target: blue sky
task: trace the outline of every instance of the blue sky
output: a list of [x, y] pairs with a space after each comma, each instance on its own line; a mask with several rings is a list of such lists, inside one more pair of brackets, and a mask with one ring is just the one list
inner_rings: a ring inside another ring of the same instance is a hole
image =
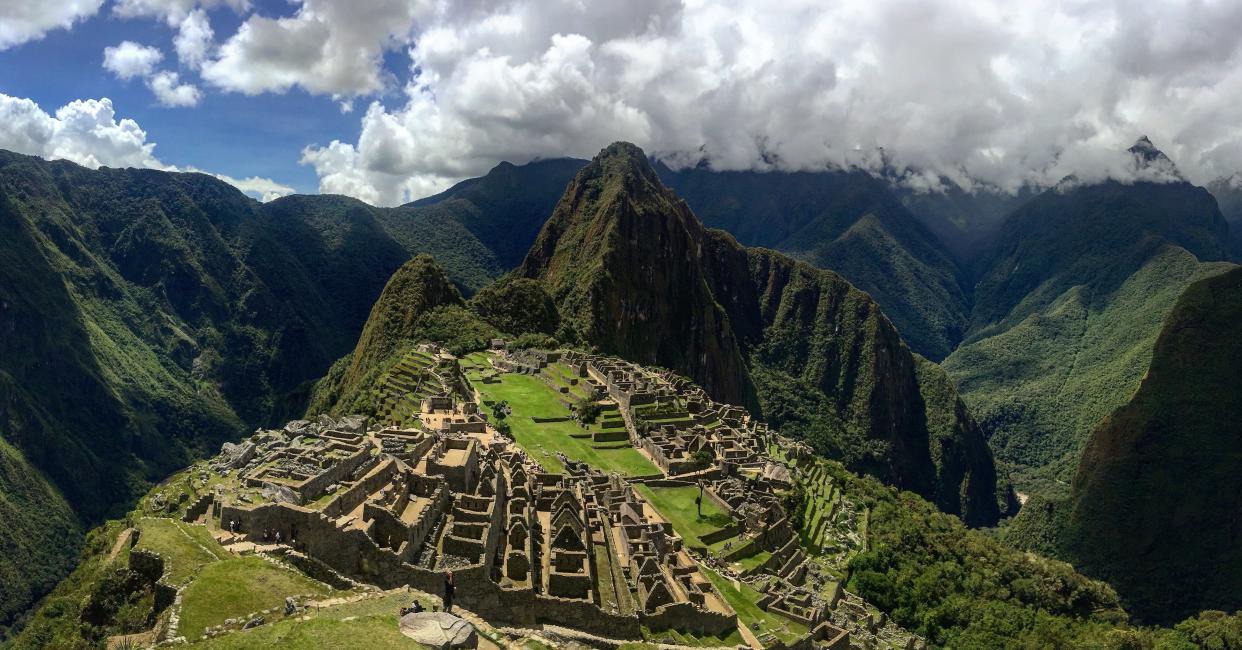
[[[165, 52], [165, 64], [176, 65], [172, 41], [177, 31], [158, 18], [120, 18], [105, 9], [68, 30], [53, 30], [44, 37], [0, 52], [0, 93], [32, 99], [49, 113], [75, 99], [111, 97], [119, 117], [135, 119], [157, 145], [155, 155], [163, 162], [181, 167], [189, 166], [237, 177], [264, 176], [306, 194], [317, 191], [318, 181], [313, 167], [298, 164], [303, 147], [312, 144], [325, 145], [333, 139], [355, 141], [361, 129], [358, 114], [343, 113], [329, 96], [312, 95], [296, 87], [285, 92], [248, 95], [238, 92], [207, 91], [195, 107], [166, 107], [159, 104], [141, 79], [120, 80], [102, 67], [103, 49], [126, 40], [157, 47]], [[216, 34], [232, 34], [242, 22], [242, 17], [227, 7], [207, 11]], [[255, 3], [255, 10], [271, 17], [293, 14], [295, 7], [283, 1]], [[409, 59], [402, 50], [387, 54], [384, 67], [395, 75], [405, 76]]]
[[1150, 136], [1188, 179], [1201, 184], [1242, 171], [1242, 3], [1232, 0], [1117, 2], [1110, 0], [1053, 0], [1038, 3], [1007, 0], [783, 0], [129, 0], [0, 0], [0, 148], [92, 165], [194, 168], [223, 176], [252, 194], [270, 197], [291, 191], [344, 193], [378, 205], [396, 205], [434, 193], [463, 178], [484, 174], [496, 164], [562, 156], [589, 157], [614, 140], [629, 140], [675, 166], [708, 162], [714, 169], [888, 169], [912, 189], [1049, 187], [1072, 173], [1082, 180], [1133, 180], [1143, 173], [1124, 151], [1140, 135]]

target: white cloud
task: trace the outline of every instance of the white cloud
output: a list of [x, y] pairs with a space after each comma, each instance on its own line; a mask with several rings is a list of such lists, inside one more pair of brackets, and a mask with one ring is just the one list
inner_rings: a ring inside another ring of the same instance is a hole
[[296, 86], [317, 94], [352, 95], [370, 94], [380, 90], [385, 82], [381, 66], [383, 52], [408, 43], [417, 14], [427, 11], [425, 0], [371, 0], [359, 3], [330, 0], [300, 0], [298, 11], [291, 17], [271, 18], [259, 15], [251, 15], [233, 36], [220, 45], [219, 57], [204, 64], [202, 73], [205, 80], [222, 89], [252, 94], [267, 92], [284, 92]]
[[72, 101], [56, 111], [54, 116], [48, 114], [31, 100], [0, 94], [0, 148], [51, 159], [63, 158], [91, 168], [102, 166], [169, 169], [153, 155], [155, 144], [147, 142], [145, 131], [132, 119], [117, 120], [112, 103], [108, 98]]
[[48, 31], [63, 28], [68, 29], [76, 22], [94, 15], [102, 4], [104, 0], [69, 0], [65, 1], [43, 0], [4, 0], [0, 5], [0, 51], [33, 40], [41, 39]]
[[[57, 110], [54, 116], [47, 113], [30, 99], [14, 97], [0, 93], [0, 148], [48, 159], [66, 159], [90, 168], [97, 168], [101, 166], [150, 168], [168, 171], [180, 171], [176, 166], [165, 164], [154, 156], [155, 143], [148, 142], [146, 132], [132, 119], [117, 119], [111, 99], [105, 98], [73, 101]], [[236, 187], [248, 195], [266, 201], [293, 193], [294, 189], [267, 178], [254, 176], [242, 179], [189, 167], [184, 170], [207, 173]]]
[[181, 23], [198, 8], [212, 8], [222, 6], [227, 6], [240, 13], [250, 9], [250, 2], [246, 0], [117, 0], [113, 5], [113, 12], [119, 16], [128, 18], [147, 17], [164, 19], [168, 25], [175, 27]]
[[180, 83], [178, 74], [170, 71], [161, 71], [148, 78], [148, 85], [161, 105], [172, 107], [182, 107], [195, 106], [199, 102], [200, 96], [198, 89], [194, 85]]
[[294, 188], [276, 182], [268, 178], [253, 176], [239, 179], [223, 174], [209, 172], [190, 167], [185, 171], [205, 173], [236, 187], [244, 193], [263, 202], [266, 202], [295, 193]]
[[[156, 66], [163, 60], [163, 54], [156, 48], [142, 45], [129, 41], [124, 41], [117, 46], [105, 47], [103, 67], [114, 73], [119, 79], [128, 80], [137, 77], [144, 78], [147, 85], [161, 105], [171, 107], [187, 107], [197, 105], [200, 99], [199, 90], [193, 84], [181, 83], [179, 74], [168, 70], [155, 71]], [[186, 18], [188, 23], [193, 18]]]
[[213, 44], [214, 33], [212, 29], [206, 12], [201, 9], [196, 9], [188, 14], [180, 23], [178, 32], [174, 39], [174, 46], [181, 64], [191, 69], [196, 69], [200, 68]]
[[155, 67], [163, 59], [163, 55], [157, 48], [143, 45], [127, 40], [116, 46], [109, 46], [104, 49], [104, 56], [103, 67], [111, 72], [122, 80], [127, 80], [137, 77], [146, 77], [152, 73]]
[[[1187, 178], [1200, 183], [1242, 168], [1242, 4], [1224, 1], [1125, 3], [1067, 0], [1040, 3], [970, 0], [922, 3], [905, 0], [672, 1], [629, 2], [516, 0], [502, 3], [455, 3], [416, 12], [409, 48], [413, 64], [401, 106], [374, 104], [362, 116], [359, 140], [306, 148], [302, 162], [315, 166], [323, 191], [342, 192], [383, 204], [401, 203], [507, 160], [515, 162], [560, 155], [589, 156], [613, 139], [628, 139], [676, 164], [694, 164], [704, 157], [719, 169], [804, 169], [891, 164], [913, 184], [934, 187], [943, 178], [970, 187], [980, 183], [1013, 190], [1026, 183], [1049, 187], [1071, 173], [1082, 179], [1142, 176], [1123, 150], [1146, 133], [1174, 159]], [[372, 91], [380, 81], [365, 62], [390, 35], [372, 37], [361, 58], [306, 44], [349, 32], [300, 15], [291, 24], [259, 26], [234, 38], [239, 52], [229, 73], [236, 87], [256, 93], [299, 85], [313, 91]], [[259, 43], [289, 56], [289, 68], [242, 70], [250, 45], [276, 61]], [[317, 83], [304, 76], [316, 68], [340, 72], [352, 80]]]

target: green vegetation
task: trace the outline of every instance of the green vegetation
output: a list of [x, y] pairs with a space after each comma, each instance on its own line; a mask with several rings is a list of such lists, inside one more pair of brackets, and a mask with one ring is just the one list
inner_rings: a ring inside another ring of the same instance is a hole
[[1146, 620], [1169, 624], [1204, 609], [1242, 609], [1242, 546], [1238, 538], [1238, 508], [1242, 485], [1242, 400], [1237, 399], [1242, 376], [1242, 268], [1192, 283], [1176, 303], [1156, 343], [1150, 368], [1133, 399], [1107, 417], [1091, 435], [1073, 484], [1064, 541], [1067, 554], [1086, 572], [1109, 581], [1118, 590], [1129, 609]]
[[729, 515], [708, 499], [703, 499], [701, 505], [701, 513], [695, 502], [699, 494], [699, 488], [695, 486], [665, 487], [652, 488], [644, 484], [638, 484], [634, 488], [645, 498], [672, 524], [675, 531], [692, 547], [706, 548], [708, 545], [702, 542], [700, 537], [726, 528], [733, 523]]
[[1007, 218], [991, 255], [983, 265], [966, 342], [944, 364], [986, 431], [997, 457], [1010, 472], [1019, 490], [1063, 496], [1087, 437], [1099, 421], [1130, 398], [1146, 370], [1160, 325], [1185, 287], [1198, 278], [1222, 271], [1229, 252], [1227, 226], [1210, 193], [1187, 183], [1108, 183], [1047, 190]]
[[311, 594], [324, 597], [329, 591], [326, 586], [289, 569], [276, 566], [260, 558], [252, 557], [228, 559], [206, 566], [184, 592], [179, 632], [188, 638], [198, 638], [207, 627], [222, 624], [226, 619], [245, 616], [252, 612], [283, 606], [286, 596]]
[[72, 648], [86, 648], [98, 645], [110, 635], [136, 633], [148, 628], [152, 622], [153, 593], [135, 574], [127, 569], [124, 553], [117, 559], [112, 558], [111, 552], [124, 525], [116, 520], [93, 529], [86, 536], [79, 560], [72, 572], [56, 586], [30, 615], [19, 635], [8, 641], [13, 649]]
[[758, 629], [754, 630], [756, 637], [771, 634], [781, 641], [787, 643], [792, 643], [805, 636], [808, 631], [805, 625], [785, 618], [778, 614], [760, 609], [756, 604], [762, 596], [752, 588], [741, 582], [736, 583], [707, 568], [703, 568], [704, 573], [737, 614], [739, 623], [751, 629], [758, 623]]
[[[658, 632], [652, 632], [644, 628], [643, 633], [645, 638], [656, 641], [691, 647], [728, 648], [746, 644], [743, 638], [736, 629], [724, 636], [698, 635], [671, 629]], [[628, 643], [620, 646], [619, 650], [653, 650], [658, 647], [650, 643]]]
[[398, 619], [395, 608], [392, 613], [363, 616], [346, 621], [337, 619], [315, 618], [307, 622], [287, 620], [249, 630], [241, 631], [192, 644], [188, 647], [224, 650], [246, 650], [263, 647], [277, 647], [290, 650], [317, 650], [321, 648], [344, 648], [357, 647], [364, 639], [366, 648], [373, 650], [408, 650], [415, 644], [398, 630]]
[[594, 424], [599, 418], [602, 411], [602, 407], [597, 401], [585, 398], [577, 401], [574, 406], [574, 412], [577, 414], [579, 421], [585, 424]]
[[935, 360], [943, 359], [956, 347], [966, 329], [969, 306], [963, 287], [969, 284], [943, 245], [899, 201], [886, 182], [860, 171], [785, 172], [715, 171], [705, 167], [690, 167], [676, 172], [658, 164], [660, 177], [708, 227], [725, 229], [745, 245], [776, 249], [824, 269], [831, 269], [876, 300], [912, 349]]
[[140, 534], [137, 548], [158, 553], [165, 561], [166, 582], [175, 586], [183, 586], [200, 572], [204, 566], [227, 558], [228, 554], [210, 535], [206, 529], [200, 526], [192, 526], [173, 519], [145, 518], [136, 524]]
[[471, 308], [483, 319], [501, 331], [516, 334], [553, 334], [558, 330], [560, 318], [554, 302], [539, 282], [526, 278], [506, 278], [482, 289], [471, 298]]
[[1186, 286], [1198, 279], [1224, 271], [1226, 264], [1203, 264], [1183, 248], [1166, 246], [1158, 250], [1112, 292], [1104, 295], [1089, 286], [1073, 286], [1042, 310], [1021, 320], [1002, 332], [967, 343], [944, 363], [983, 426], [992, 433], [991, 446], [1009, 470], [1018, 489], [1063, 495], [1076, 466], [1088, 433], [1110, 412], [1125, 403], [1137, 388], [1150, 362], [1152, 348], [1165, 318]]
[[[568, 458], [585, 462], [605, 472], [616, 472], [628, 476], [647, 476], [659, 474], [659, 470], [639, 452], [630, 445], [601, 448], [592, 442], [590, 433], [603, 430], [597, 426], [586, 428], [569, 419], [571, 413], [559, 394], [537, 378], [528, 375], [502, 374], [497, 383], [475, 384], [483, 396], [486, 405], [506, 401], [512, 413], [505, 420], [511, 428], [511, 434], [519, 445], [550, 472], [563, 472], [564, 468], [554, 454], [558, 451], [564, 453]], [[536, 423], [530, 418], [563, 418], [563, 421]]]

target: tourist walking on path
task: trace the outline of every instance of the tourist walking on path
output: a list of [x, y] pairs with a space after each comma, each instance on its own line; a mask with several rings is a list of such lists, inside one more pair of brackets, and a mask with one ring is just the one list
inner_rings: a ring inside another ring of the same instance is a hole
[[445, 573], [443, 598], [444, 610], [447, 613], [451, 613], [455, 588], [452, 571], [448, 571]]

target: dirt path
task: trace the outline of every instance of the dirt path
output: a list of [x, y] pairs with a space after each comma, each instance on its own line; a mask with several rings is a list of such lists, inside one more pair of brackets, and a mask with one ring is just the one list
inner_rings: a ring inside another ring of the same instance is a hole
[[130, 543], [135, 529], [131, 528], [127, 528], [119, 534], [117, 539], [109, 553], [106, 563], [110, 564], [114, 562], [126, 545]]

